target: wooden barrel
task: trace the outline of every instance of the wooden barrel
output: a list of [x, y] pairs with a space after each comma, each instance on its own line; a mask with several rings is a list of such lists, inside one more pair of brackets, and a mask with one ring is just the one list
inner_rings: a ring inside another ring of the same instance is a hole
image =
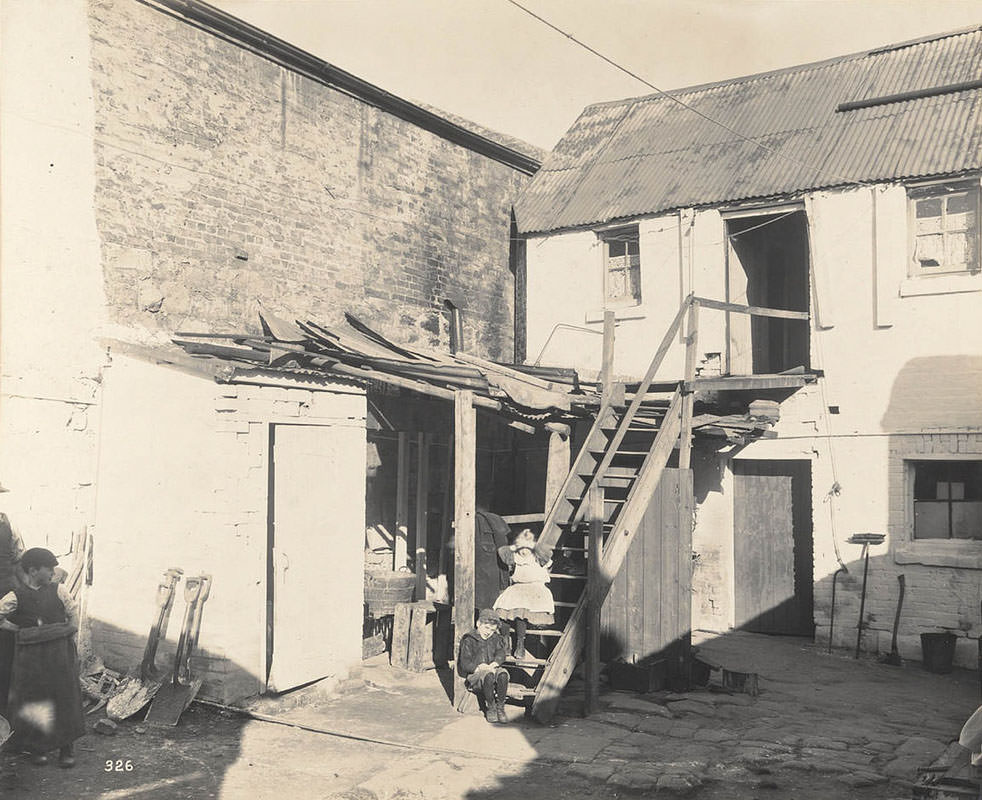
[[364, 600], [371, 616], [376, 618], [394, 613], [397, 603], [412, 602], [416, 579], [414, 573], [408, 572], [381, 570], [366, 570], [364, 574]]

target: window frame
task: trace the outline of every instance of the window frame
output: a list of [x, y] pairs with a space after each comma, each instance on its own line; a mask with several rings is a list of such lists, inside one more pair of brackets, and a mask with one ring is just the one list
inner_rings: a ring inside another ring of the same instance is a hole
[[[639, 225], [633, 225], [619, 226], [597, 231], [597, 235], [601, 245], [603, 281], [603, 309], [632, 308], [643, 305], [642, 270]], [[637, 246], [636, 262], [614, 267], [618, 271], [622, 271], [629, 275], [631, 271], [636, 271], [637, 279], [636, 285], [637, 289], [636, 293], [629, 293], [617, 298], [611, 298], [611, 286], [612, 258], [620, 258], [629, 259], [630, 255], [625, 246], [625, 256], [611, 257], [609, 243], [614, 240], [631, 241], [636, 242]]]
[[[906, 488], [911, 508], [911, 541], [920, 542], [944, 542], [961, 541], [982, 543], [982, 525], [975, 531], [975, 535], [968, 537], [954, 536], [954, 508], [958, 503], [982, 502], [982, 498], [965, 497], [963, 488], [963, 497], [957, 497], [949, 490], [948, 496], [933, 499], [925, 498], [918, 499], [916, 495], [917, 473], [919, 465], [975, 465], [977, 469], [982, 462], [977, 458], [952, 458], [949, 453], [944, 457], [933, 458], [915, 457], [905, 458], [905, 465], [908, 471]], [[930, 503], [944, 503], [947, 514], [947, 536], [917, 536], [917, 502]], [[950, 488], [953, 484], [950, 473], [945, 481]]]
[[[982, 226], [982, 189], [978, 176], [970, 178], [962, 178], [906, 185], [908, 231], [907, 276], [910, 281], [921, 281], [925, 279], [950, 279], [965, 276], [978, 276], [982, 267], [982, 255], [980, 245]], [[923, 267], [917, 258], [917, 248], [919, 235], [917, 229], [917, 202], [929, 199], [942, 199], [940, 231], [942, 251], [946, 256], [948, 237], [960, 231], [945, 230], [944, 221], [948, 215], [946, 198], [964, 193], [974, 201], [974, 233], [971, 227], [965, 229], [972, 238], [972, 250], [963, 268], [953, 269], [943, 262], [936, 268]]]

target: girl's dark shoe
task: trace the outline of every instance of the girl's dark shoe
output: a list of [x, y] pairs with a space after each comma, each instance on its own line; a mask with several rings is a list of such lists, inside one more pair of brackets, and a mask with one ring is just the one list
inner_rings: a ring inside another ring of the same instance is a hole
[[35, 766], [43, 766], [48, 764], [48, 760], [47, 756], [43, 753], [37, 752], [33, 752], [29, 754], [29, 759], [31, 763]]

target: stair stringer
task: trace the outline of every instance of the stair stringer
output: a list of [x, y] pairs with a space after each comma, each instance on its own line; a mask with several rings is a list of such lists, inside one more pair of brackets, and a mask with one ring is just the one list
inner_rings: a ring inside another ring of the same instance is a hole
[[[598, 598], [601, 603], [605, 599], [633, 541], [634, 535], [646, 511], [681, 432], [682, 387], [674, 393], [662, 425], [642, 466], [641, 471], [614, 528], [608, 536], [598, 577]], [[553, 651], [537, 685], [531, 714], [539, 721], [545, 723], [553, 717], [561, 695], [579, 659], [584, 645], [587, 591], [583, 591], [567, 622], [562, 635]]]

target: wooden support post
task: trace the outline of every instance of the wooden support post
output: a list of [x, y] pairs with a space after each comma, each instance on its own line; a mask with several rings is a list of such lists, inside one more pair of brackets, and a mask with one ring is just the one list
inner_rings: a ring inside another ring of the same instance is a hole
[[429, 469], [429, 449], [431, 434], [419, 433], [417, 441], [417, 472], [416, 495], [415, 548], [416, 581], [415, 592], [415, 600], [426, 600], [427, 557], [428, 537]]
[[598, 486], [591, 486], [588, 492], [588, 514], [589, 527], [588, 554], [588, 570], [585, 645], [585, 715], [588, 716], [596, 712], [599, 705], [601, 614], [604, 599], [602, 590], [603, 576], [602, 542], [604, 517], [604, 491]]
[[[454, 539], [455, 543], [454, 588], [454, 627], [453, 654], [456, 662], [461, 638], [474, 627], [475, 578], [474, 572], [475, 540], [476, 456], [476, 418], [472, 391], [458, 390], [455, 395], [454, 440]], [[466, 690], [463, 678], [455, 673], [453, 702], [456, 706]]]
[[441, 537], [438, 574], [447, 575], [450, 568], [447, 563], [448, 557], [448, 545], [452, 530], [453, 490], [454, 442], [452, 434], [447, 441], [441, 512]]
[[600, 380], [602, 385], [602, 400], [606, 400], [610, 395], [613, 379], [615, 328], [615, 312], [607, 309], [604, 313], [603, 345]]
[[698, 316], [699, 300], [694, 298], [688, 310], [684, 374], [684, 390], [680, 438], [679, 469], [686, 470], [690, 468], [692, 431], [692, 419], [694, 399], [694, 390], [692, 384], [695, 377], [698, 337]]
[[398, 570], [406, 566], [408, 562], [408, 525], [409, 507], [408, 502], [409, 480], [409, 447], [408, 434], [404, 432], [398, 432], [398, 443], [396, 495], [396, 520], [394, 542], [394, 569]]
[[545, 498], [545, 509], [549, 509], [561, 493], [570, 469], [570, 437], [551, 431], [549, 440], [546, 475]]

